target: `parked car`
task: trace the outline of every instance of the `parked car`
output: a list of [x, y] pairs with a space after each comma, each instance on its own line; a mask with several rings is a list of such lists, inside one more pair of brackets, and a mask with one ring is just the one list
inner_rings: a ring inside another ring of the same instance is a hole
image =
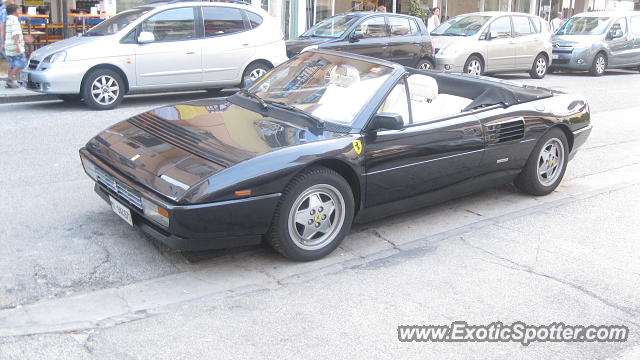
[[558, 186], [572, 157], [591, 132], [589, 107], [582, 97], [482, 78], [413, 69], [382, 60], [341, 52], [311, 50], [274, 69], [253, 86], [230, 97], [195, 101], [154, 109], [121, 122], [96, 135], [79, 152], [86, 173], [95, 181], [95, 190], [128, 224], [136, 226], [172, 247], [192, 250], [258, 244], [263, 238], [285, 257], [302, 261], [317, 259], [332, 252], [347, 234], [354, 218], [364, 222], [512, 181], [524, 192], [535, 195], [547, 195]]
[[551, 62], [551, 33], [548, 23], [538, 16], [520, 13], [496, 12], [481, 12], [461, 15], [452, 18], [443, 23], [430, 33], [436, 48], [436, 68], [449, 72], [462, 72], [474, 75], [509, 72], [528, 71], [531, 77], [538, 79], [544, 77]]
[[578, 14], [569, 19], [556, 33], [553, 38], [553, 62], [552, 71], [557, 69], [587, 71], [594, 76], [602, 76], [607, 68], [636, 68], [640, 71], [640, 12], [624, 11], [590, 12]]
[[297, 38], [286, 41], [287, 56], [292, 57], [306, 50], [317, 49], [323, 49], [343, 51], [379, 58], [399, 63], [403, 65], [421, 69], [430, 69], [434, 67], [433, 49], [427, 29], [423, 21], [416, 17], [401, 14], [366, 12], [356, 12], [337, 15], [323, 20], [316, 24]]
[[197, 2], [171, 2], [150, 4], [128, 10], [106, 20], [82, 35], [49, 45], [35, 51], [30, 57], [27, 69], [22, 72], [21, 78], [30, 90], [53, 94], [66, 101], [77, 101], [83, 98], [86, 104], [95, 109], [113, 109], [121, 102], [125, 93], [132, 93], [163, 90], [208, 89], [215, 93], [225, 87], [234, 87], [255, 81], [273, 67], [287, 60], [283, 35], [277, 22], [265, 12], [258, 8], [240, 4]]

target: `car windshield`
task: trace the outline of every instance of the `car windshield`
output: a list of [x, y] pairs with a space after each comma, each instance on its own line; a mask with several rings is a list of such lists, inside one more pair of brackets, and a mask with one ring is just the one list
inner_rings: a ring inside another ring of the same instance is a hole
[[318, 23], [302, 34], [301, 37], [325, 37], [336, 38], [341, 36], [358, 18], [358, 16], [348, 15], [338, 15], [326, 19]]
[[610, 19], [609, 17], [572, 17], [555, 33], [559, 35], [592, 35], [603, 34], [605, 31]]
[[83, 35], [88, 36], [99, 36], [110, 35], [114, 34], [118, 32], [128, 25], [133, 21], [137, 19], [142, 15], [152, 9], [149, 8], [138, 8], [122, 12], [102, 22], [88, 31]]
[[442, 36], [470, 36], [476, 34], [489, 20], [492, 16], [470, 15], [468, 16], [458, 16], [450, 19], [443, 23], [431, 32], [431, 35]]
[[273, 103], [279, 103], [297, 108], [322, 120], [350, 126], [355, 117], [379, 90], [392, 74], [393, 68], [375, 63], [338, 56], [313, 52], [306, 52], [276, 68], [248, 90], [264, 100], [266, 104]]

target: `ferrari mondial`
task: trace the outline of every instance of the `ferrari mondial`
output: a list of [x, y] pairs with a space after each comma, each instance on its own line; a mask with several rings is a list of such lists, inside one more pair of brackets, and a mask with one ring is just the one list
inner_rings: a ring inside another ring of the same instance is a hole
[[185, 251], [248, 245], [265, 241], [284, 256], [299, 261], [315, 260], [328, 254], [340, 244], [354, 220], [365, 221], [431, 204], [486, 188], [512, 182], [525, 193], [539, 196], [552, 192], [562, 180], [567, 164], [591, 132], [589, 107], [582, 97], [484, 78], [420, 71], [377, 59], [328, 51], [309, 51], [281, 65], [250, 87], [229, 97], [195, 101], [158, 108], [127, 119], [97, 134], [79, 152], [86, 173], [95, 181], [95, 190], [121, 218], [171, 247]]

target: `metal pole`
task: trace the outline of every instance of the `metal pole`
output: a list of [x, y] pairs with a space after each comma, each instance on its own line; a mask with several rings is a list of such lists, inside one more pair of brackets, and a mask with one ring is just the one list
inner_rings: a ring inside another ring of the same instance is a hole
[[392, 9], [393, 7], [392, 13], [396, 13], [397, 0], [393, 0], [392, 3]]
[[63, 37], [65, 40], [68, 36], [68, 4], [67, 0], [61, 0], [62, 2], [62, 10], [63, 30]]

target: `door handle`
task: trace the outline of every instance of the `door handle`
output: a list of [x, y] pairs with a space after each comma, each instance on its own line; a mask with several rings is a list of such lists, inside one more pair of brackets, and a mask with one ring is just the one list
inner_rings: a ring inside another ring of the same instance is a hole
[[188, 55], [196, 54], [195, 53], [195, 51], [191, 51], [189, 52], [185, 53]]
[[248, 46], [250, 44], [248, 43], [243, 43], [242, 45], [244, 46]]

